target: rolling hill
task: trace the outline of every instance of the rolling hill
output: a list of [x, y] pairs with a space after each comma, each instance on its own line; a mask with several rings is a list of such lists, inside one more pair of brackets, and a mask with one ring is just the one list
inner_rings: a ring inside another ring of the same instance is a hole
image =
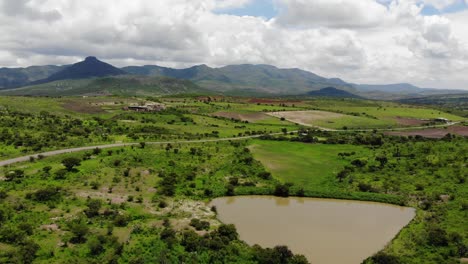
[[240, 65], [231, 65], [219, 68], [212, 68], [205, 65], [200, 65], [185, 69], [174, 69], [157, 66], [144, 66], [140, 67], [136, 66], [121, 68], [125, 71], [131, 74], [135, 74], [153, 76], [167, 76], [177, 78], [190, 80], [207, 89], [216, 91], [225, 92], [241, 91], [245, 93], [284, 94], [302, 94], [308, 91], [334, 86], [344, 90], [355, 91], [356, 89], [351, 85], [337, 78], [328, 79], [309, 72], [298, 69], [282, 69], [268, 65], [259, 65], [244, 64]]
[[[206, 65], [199, 65], [184, 69], [175, 69], [153, 65], [139, 66], [131, 66], [120, 69], [101, 61], [94, 57], [88, 57], [83, 61], [72, 65], [58, 66], [37, 66], [11, 69], [7, 68], [0, 69], [0, 90], [22, 87], [21, 90], [5, 92], [9, 94], [40, 95], [59, 95], [91, 93], [97, 91], [135, 93], [130, 89], [137, 89], [141, 92], [158, 94], [164, 92], [172, 93], [177, 90], [186, 91], [209, 91], [231, 95], [263, 96], [270, 95], [303, 95], [309, 93], [314, 97], [314, 91], [320, 91], [315, 96], [358, 96], [375, 99], [398, 99], [436, 94], [447, 94], [461, 91], [420, 88], [410, 84], [369, 85], [348, 83], [338, 78], [326, 78], [310, 72], [295, 68], [291, 69], [283, 69], [268, 65], [255, 65], [249, 64], [233, 65], [217, 68], [212, 68]], [[113, 77], [104, 87], [101, 79], [97, 82], [95, 78]], [[172, 78], [169, 87], [162, 77]], [[346, 93], [338, 93], [329, 89], [321, 90], [325, 88], [334, 88]], [[176, 83], [173, 79], [185, 80], [191, 83], [186, 83], [182, 81]], [[152, 86], [155, 91], [150, 91]]]
[[0, 89], [4, 89], [21, 87], [29, 84], [32, 82], [47, 78], [52, 75], [64, 69], [69, 66], [57, 66], [50, 65], [46, 66], [33, 66], [25, 68], [0, 68]]
[[94, 78], [71, 80], [63, 80], [20, 88], [16, 89], [0, 91], [0, 95], [18, 95], [41, 96], [67, 96], [86, 95], [90, 96], [99, 95], [151, 96], [177, 94], [207, 94], [212, 93], [187, 80], [183, 80], [167, 77], [132, 76], [128, 75], [123, 75], [119, 76], [113, 76]]
[[311, 91], [306, 94], [307, 96], [320, 97], [324, 97], [343, 98], [364, 98], [362, 97], [357, 95], [349, 92], [332, 87], [328, 87], [315, 91]]

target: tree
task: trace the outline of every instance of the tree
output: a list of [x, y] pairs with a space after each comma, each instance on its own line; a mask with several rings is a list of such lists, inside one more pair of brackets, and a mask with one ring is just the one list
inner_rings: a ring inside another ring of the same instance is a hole
[[[399, 259], [395, 256], [391, 255], [381, 252], [378, 253], [370, 258], [371, 262], [375, 264], [399, 264], [401, 263]], [[366, 261], [365, 263], [367, 263]]]
[[346, 169], [341, 170], [339, 173], [338, 173], [336, 177], [338, 178], [339, 182], [342, 182], [344, 178], [345, 179], [350, 173], [350, 171]]
[[376, 157], [375, 158], [376, 161], [380, 162], [380, 167], [383, 168], [388, 161], [388, 157], [387, 159], [386, 155], [382, 154], [380, 155], [379, 155]]
[[66, 175], [68, 171], [67, 169], [61, 169], [57, 171], [53, 174], [55, 174], [54, 178], [57, 180], [65, 179], [66, 177]]
[[99, 148], [96, 148], [94, 150], [93, 148], [93, 153], [94, 155], [98, 155], [103, 151]]
[[289, 189], [290, 185], [288, 184], [279, 184], [275, 186], [274, 194], [275, 196], [286, 197], [290, 196], [289, 195]]
[[17, 170], [10, 171], [7, 173], [6, 173], [5, 177], [7, 181], [11, 181], [20, 179], [24, 177], [25, 175], [23, 170], [15, 169]]
[[266, 171], [258, 173], [258, 177], [259, 177], [266, 180], [271, 180], [272, 178], [272, 176], [270, 172], [267, 172]]
[[226, 196], [234, 196], [235, 194], [235, 186], [234, 186], [231, 184], [230, 183], [227, 187], [226, 194]]
[[430, 229], [428, 231], [428, 244], [438, 247], [446, 246], [448, 245], [447, 232], [439, 227], [430, 227]]
[[220, 225], [216, 233], [220, 236], [225, 238], [229, 241], [237, 240], [239, 235], [238, 234], [236, 229], [234, 225], [230, 224], [226, 225], [227, 224], [224, 224]]
[[40, 246], [34, 242], [29, 240], [25, 240], [27, 241], [24, 241], [19, 249], [18, 254], [20, 261], [20, 263], [23, 263], [28, 264], [33, 262], [36, 257], [37, 252], [40, 248]]
[[70, 231], [74, 236], [71, 240], [72, 243], [82, 243], [86, 241], [85, 236], [88, 234], [89, 230], [88, 226], [86, 225], [86, 221], [82, 218], [78, 218], [72, 220], [67, 223], [67, 225]]
[[42, 170], [44, 173], [49, 174], [49, 173], [52, 168], [51, 166], [45, 166]]
[[81, 160], [77, 158], [73, 157], [69, 157], [71, 158], [66, 158], [62, 160], [62, 165], [64, 165], [68, 171], [72, 171], [74, 168], [74, 167], [82, 165], [80, 164]]
[[95, 199], [89, 199], [87, 202], [87, 206], [88, 208], [84, 211], [88, 218], [91, 218], [95, 216], [99, 215], [99, 211], [102, 205], [102, 204], [101, 200]]
[[90, 251], [90, 254], [94, 256], [100, 255], [105, 249], [103, 246], [103, 243], [96, 237], [92, 237], [88, 242], [87, 244]]

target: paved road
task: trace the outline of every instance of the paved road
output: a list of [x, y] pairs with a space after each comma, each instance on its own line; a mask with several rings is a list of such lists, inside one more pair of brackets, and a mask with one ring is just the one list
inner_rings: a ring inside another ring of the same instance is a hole
[[[31, 157], [36, 158], [39, 156], [45, 157], [58, 155], [68, 153], [78, 152], [88, 150], [92, 150], [96, 148], [102, 149], [119, 147], [132, 146], [139, 145], [139, 143], [116, 143], [114, 144], [109, 144], [103, 145], [82, 147], [58, 150], [41, 153], [33, 154], [26, 156], [11, 159], [0, 161], [0, 167], [17, 163], [22, 162], [29, 161]], [[254, 136], [249, 136], [230, 138], [211, 139], [199, 140], [177, 141], [155, 142], [147, 142], [145, 143], [151, 145], [174, 144], [193, 143], [216, 142], [224, 141], [243, 140], [258, 138], [263, 135], [252, 135]], [[461, 123], [459, 122], [451, 122], [451, 123], [440, 125], [429, 126], [407, 127], [403, 128], [383, 129], [375, 129], [375, 130], [380, 131], [392, 131], [411, 130], [433, 128], [451, 126]], [[315, 127], [314, 128], [332, 132], [366, 132], [375, 131], [373, 129], [351, 130], [340, 130], [328, 129], [319, 127]], [[273, 133], [269, 135], [278, 135], [283, 133]], [[289, 131], [292, 132], [298, 132], [296, 131]], [[314, 127], [312, 126], [308, 125], [310, 127]]]
[[[141, 143], [114, 143], [116, 144], [111, 144], [92, 146], [81, 147], [65, 149], [52, 151], [41, 153], [33, 154], [16, 158], [0, 161], [0, 167], [17, 163], [22, 162], [29, 161], [31, 157], [36, 158], [40, 156], [46, 157], [69, 153], [77, 152], [96, 149], [97, 148], [101, 149], [121, 147], [132, 146], [138, 145]], [[146, 142], [146, 144], [151, 145], [176, 144], [191, 143], [219, 142], [224, 141], [246, 140], [249, 139], [258, 138], [263, 135], [252, 135], [254, 136], [249, 136], [230, 138], [211, 139], [199, 140], [176, 141], [156, 142]], [[283, 133], [273, 133], [272, 135], [277, 135]], [[290, 131], [293, 132], [298, 132], [296, 131]]]

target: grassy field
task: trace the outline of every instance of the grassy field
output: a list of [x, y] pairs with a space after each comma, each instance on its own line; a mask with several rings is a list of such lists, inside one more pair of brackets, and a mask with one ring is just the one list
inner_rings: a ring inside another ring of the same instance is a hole
[[341, 145], [309, 144], [285, 142], [265, 141], [256, 140], [250, 147], [253, 153], [255, 158], [262, 162], [263, 165], [271, 171], [274, 177], [284, 182], [293, 183], [294, 185], [303, 187], [307, 190], [324, 191], [322, 192], [335, 191], [340, 188], [335, 179], [337, 174], [349, 161], [339, 157], [337, 153], [346, 152], [355, 152], [355, 158], [367, 154], [368, 150], [362, 147], [358, 147], [350, 145]]

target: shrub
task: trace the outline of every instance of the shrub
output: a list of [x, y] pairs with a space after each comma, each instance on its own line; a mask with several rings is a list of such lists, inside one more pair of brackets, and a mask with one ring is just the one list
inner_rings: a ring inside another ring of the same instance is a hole
[[69, 171], [65, 169], [61, 169], [57, 171], [54, 174], [54, 179], [58, 180], [62, 180], [65, 179], [68, 172]]
[[289, 195], [289, 189], [290, 185], [286, 184], [279, 184], [275, 186], [274, 194], [275, 196], [284, 197], [288, 197]]
[[202, 221], [198, 219], [194, 218], [195, 219], [191, 219], [190, 226], [194, 227], [195, 229], [199, 231], [202, 230], [208, 230], [210, 227], [210, 223], [206, 221]]
[[73, 157], [69, 157], [71, 158], [66, 158], [62, 160], [62, 165], [64, 165], [68, 171], [72, 171], [74, 167], [79, 166], [81, 161], [80, 159]]

